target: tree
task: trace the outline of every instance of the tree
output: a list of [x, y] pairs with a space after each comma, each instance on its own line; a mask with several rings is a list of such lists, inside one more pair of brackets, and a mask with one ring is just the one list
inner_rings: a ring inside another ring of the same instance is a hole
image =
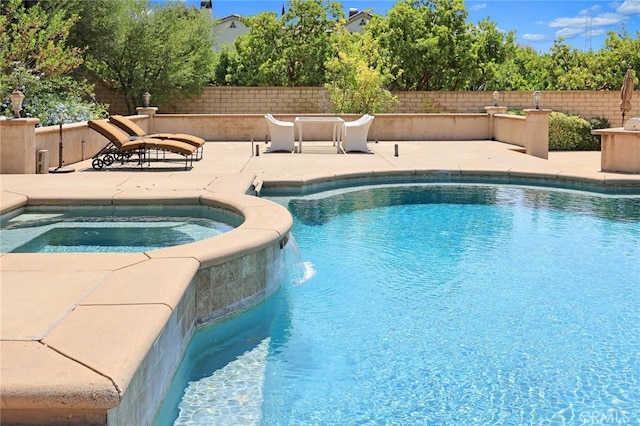
[[232, 61], [227, 51], [219, 57], [219, 64], [235, 66], [234, 70], [225, 74], [225, 81], [234, 81], [241, 85], [252, 86], [321, 86], [325, 81], [325, 61], [336, 53], [331, 48], [330, 37], [344, 24], [341, 6], [338, 2], [330, 0], [326, 3], [321, 0], [289, 0], [288, 9], [279, 20], [274, 12], [264, 12], [253, 17], [248, 17], [244, 21], [250, 29], [248, 33], [238, 38], [234, 45], [237, 56]]
[[495, 90], [499, 88], [495, 80], [498, 67], [506, 61], [513, 52], [515, 48], [515, 34], [513, 31], [506, 33], [499, 31], [496, 24], [487, 18], [482, 20], [477, 26], [471, 26], [472, 49], [470, 53], [470, 58], [473, 64], [467, 85], [467, 88], [471, 90]]
[[564, 42], [563, 37], [554, 41], [550, 54], [545, 54], [546, 76], [546, 86], [540, 87], [541, 89], [562, 90], [574, 90], [585, 87], [584, 73], [582, 71], [586, 70], [584, 59], [584, 54], [576, 49], [572, 49], [569, 45]]
[[67, 12], [74, 11], [80, 18], [71, 29], [68, 40], [69, 44], [77, 47], [83, 50], [86, 54], [112, 43], [114, 35], [119, 24], [120, 18], [124, 4], [121, 0], [57, 0], [43, 2], [50, 6], [64, 1], [64, 8]]
[[81, 121], [101, 116], [107, 107], [88, 100], [92, 97], [93, 86], [73, 79], [70, 74], [82, 63], [81, 50], [69, 47], [66, 42], [70, 30], [79, 17], [64, 10], [46, 10], [38, 3], [27, 6], [19, 0], [10, 0], [0, 4], [0, 55], [1, 61], [0, 87], [4, 90], [2, 94], [2, 109], [4, 114], [9, 114], [9, 94], [15, 89], [22, 91], [25, 96], [23, 107], [23, 116], [39, 118], [41, 126], [66, 122]]
[[552, 67], [550, 72], [553, 76], [553, 80], [548, 84], [556, 90], [598, 90], [611, 88], [610, 79], [610, 69], [604, 65], [604, 58], [602, 52], [585, 52], [574, 49], [570, 49], [566, 44], [562, 44], [557, 41], [554, 45], [548, 63]]
[[276, 63], [278, 68], [282, 68], [287, 78], [287, 86], [320, 86], [324, 82], [325, 76], [324, 64], [329, 57], [334, 54], [330, 41], [331, 34], [339, 30], [343, 23], [339, 20], [344, 17], [341, 4], [336, 1], [328, 1], [326, 6], [319, 0], [290, 0], [289, 8], [282, 17], [284, 28], [283, 49], [281, 57]]
[[142, 94], [149, 90], [157, 103], [170, 102], [172, 98], [201, 94], [203, 86], [209, 81], [213, 59], [213, 23], [208, 13], [186, 5], [181, 2], [170, 2], [152, 9], [147, 0], [107, 0], [115, 15], [109, 15], [106, 22], [93, 17], [93, 22], [110, 25], [100, 25], [106, 34], [99, 36], [95, 34], [87, 39], [86, 68], [123, 95], [130, 113], [134, 111], [134, 106], [142, 104]]
[[75, 14], [67, 18], [64, 11], [47, 12], [37, 5], [28, 9], [18, 0], [11, 0], [1, 5], [0, 27], [2, 31], [0, 49], [3, 76], [9, 74], [16, 63], [30, 70], [35, 74], [40, 74], [50, 78], [55, 78], [68, 73], [77, 67], [82, 63], [81, 51], [76, 48], [71, 48], [66, 45], [66, 40], [70, 29], [78, 18]]
[[218, 86], [242, 86], [239, 83], [237, 71], [238, 67], [238, 56], [235, 50], [226, 45], [225, 44], [215, 56], [213, 68], [212, 84]]
[[370, 22], [367, 29], [378, 42], [380, 52], [386, 67], [394, 77], [393, 87], [400, 90], [459, 90], [464, 88], [470, 74], [471, 62], [469, 58], [471, 43], [468, 26], [466, 22], [467, 13], [462, 0], [399, 0], [389, 11], [386, 17], [376, 15]]
[[246, 19], [246, 23], [250, 28], [249, 33], [239, 37], [234, 44], [235, 50], [235, 55], [230, 52], [221, 51], [219, 56], [221, 63], [226, 65], [229, 72], [225, 80], [240, 86], [284, 86], [287, 82], [283, 71], [277, 64], [281, 58], [283, 47], [284, 31], [281, 23], [274, 12], [264, 12]]
[[343, 30], [334, 35], [334, 47], [338, 53], [335, 57], [329, 59], [326, 64], [327, 72], [327, 81], [324, 85], [328, 92], [335, 112], [346, 113], [365, 113], [390, 112], [397, 99], [385, 87], [385, 82], [389, 77], [369, 63], [375, 63], [376, 54], [375, 45], [369, 37], [358, 34], [351, 34]]
[[621, 33], [609, 32], [605, 42], [605, 46], [601, 51], [601, 66], [603, 73], [607, 73], [603, 77], [609, 85], [616, 89], [621, 87], [627, 68], [630, 67], [635, 70], [637, 78], [640, 74], [640, 31], [636, 32], [636, 37], [635, 39], [625, 31]]
[[511, 50], [505, 61], [496, 66], [493, 79], [489, 86], [497, 90], [541, 90], [546, 87], [546, 70], [545, 59], [538, 54], [531, 46], [517, 46]]

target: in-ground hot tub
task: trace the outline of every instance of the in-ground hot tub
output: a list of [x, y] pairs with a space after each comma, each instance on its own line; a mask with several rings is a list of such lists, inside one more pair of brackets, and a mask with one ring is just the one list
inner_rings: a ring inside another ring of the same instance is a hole
[[232, 212], [201, 205], [109, 205], [105, 206], [29, 206], [15, 210], [0, 217], [0, 253], [31, 253], [112, 252], [122, 253], [131, 252], [144, 252], [161, 248], [191, 243], [213, 237], [232, 230], [242, 223], [242, 216]]
[[[196, 327], [228, 316], [259, 303], [273, 293], [281, 283], [285, 263], [284, 254], [292, 219], [286, 209], [266, 200], [243, 194], [201, 192], [195, 196], [146, 198], [135, 192], [104, 199], [38, 199], [34, 204], [98, 205], [102, 208], [112, 205], [162, 204], [162, 209], [186, 207], [190, 204], [222, 211], [242, 220], [239, 226], [210, 238], [141, 252], [112, 252], [0, 253], [2, 276], [2, 384], [2, 420], [12, 423], [52, 424], [149, 424]], [[30, 206], [28, 194], [20, 201], [3, 204], [4, 213]]]

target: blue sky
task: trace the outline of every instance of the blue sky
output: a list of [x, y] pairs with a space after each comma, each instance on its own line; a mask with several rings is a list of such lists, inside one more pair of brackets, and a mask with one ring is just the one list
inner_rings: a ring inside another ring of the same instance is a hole
[[[515, 30], [518, 44], [531, 46], [540, 52], [548, 52], [555, 39], [561, 36], [572, 46], [583, 50], [603, 48], [607, 31], [621, 32], [624, 27], [635, 40], [640, 30], [640, 0], [613, 1], [543, 0], [466, 0], [465, 5], [469, 14], [468, 21], [475, 23], [487, 17], [496, 22], [499, 29], [505, 31]], [[266, 10], [281, 12], [282, 6], [287, 4], [286, 0], [276, 1], [267, 0], [257, 1], [227, 0], [213, 0], [213, 14], [215, 18], [222, 18], [234, 13], [240, 15], [253, 15]], [[339, 0], [345, 6], [345, 14], [351, 7], [360, 10], [371, 10], [375, 13], [384, 14], [392, 7], [395, 1], [379, 0]], [[200, 0], [182, 0], [188, 4], [200, 7]], [[152, 0], [155, 4], [163, 0]]]

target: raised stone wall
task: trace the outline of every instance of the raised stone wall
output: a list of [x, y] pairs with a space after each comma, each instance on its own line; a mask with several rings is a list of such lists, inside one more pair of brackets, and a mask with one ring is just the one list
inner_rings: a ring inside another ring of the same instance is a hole
[[[159, 105], [159, 114], [167, 113], [190, 114], [307, 114], [330, 112], [328, 99], [323, 88], [309, 87], [208, 87], [200, 97]], [[613, 127], [622, 126], [622, 119], [619, 107], [621, 94], [617, 91], [543, 91], [541, 107], [546, 109], [579, 115], [586, 118], [597, 117], [607, 118]], [[434, 92], [394, 92], [400, 101], [393, 112], [400, 113], [441, 112], [458, 113], [483, 113], [485, 106], [491, 105], [493, 92], [445, 91]], [[524, 109], [533, 107], [532, 91], [508, 91], [500, 93], [500, 106], [505, 106], [509, 109]], [[129, 114], [121, 97], [106, 89], [96, 85], [97, 100], [111, 104], [110, 113]], [[640, 91], [635, 91], [633, 98], [639, 100], [632, 104], [633, 109], [627, 113], [627, 117], [640, 116]]]

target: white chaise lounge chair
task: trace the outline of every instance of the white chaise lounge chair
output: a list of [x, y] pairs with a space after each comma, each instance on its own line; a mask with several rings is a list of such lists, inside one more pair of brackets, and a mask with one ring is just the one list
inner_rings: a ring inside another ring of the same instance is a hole
[[269, 129], [271, 142], [271, 146], [269, 152], [283, 151], [286, 152], [293, 152], [295, 143], [294, 132], [294, 122], [287, 122], [278, 120], [270, 114], [266, 114], [265, 116]]
[[372, 123], [374, 116], [366, 114], [356, 120], [349, 122], [345, 122], [343, 125], [342, 140], [341, 142], [344, 152], [351, 152], [356, 151], [368, 153], [369, 151], [367, 145], [367, 139], [369, 128]]

